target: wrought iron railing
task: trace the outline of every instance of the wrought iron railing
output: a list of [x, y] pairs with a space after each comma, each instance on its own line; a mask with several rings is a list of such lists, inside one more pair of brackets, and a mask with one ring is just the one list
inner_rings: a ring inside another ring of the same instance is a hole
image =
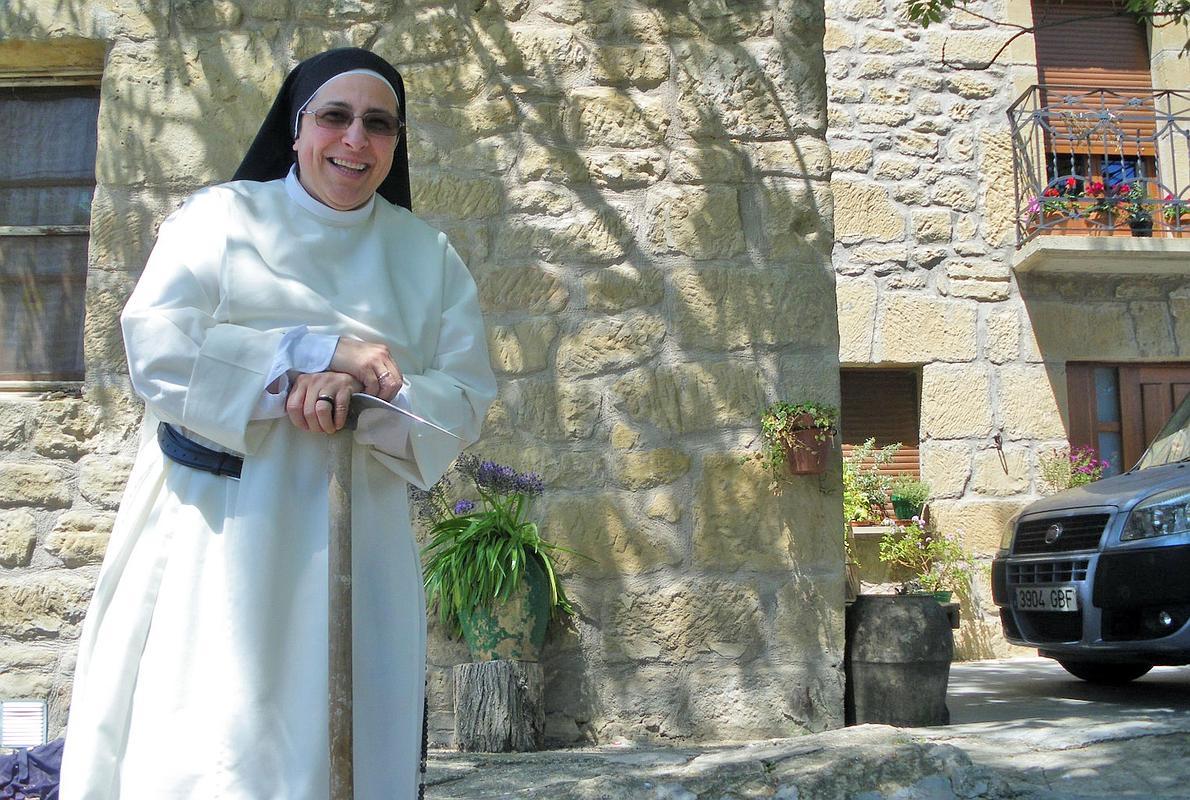
[[1190, 236], [1190, 90], [1144, 91], [1064, 85], [1036, 85], [1024, 93], [1008, 110], [1013, 141], [1017, 247], [1042, 234], [1072, 235]]

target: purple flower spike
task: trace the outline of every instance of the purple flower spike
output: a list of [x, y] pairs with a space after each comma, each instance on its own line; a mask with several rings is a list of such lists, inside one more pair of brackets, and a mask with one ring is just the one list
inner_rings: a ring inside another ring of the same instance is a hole
[[461, 499], [454, 505], [453, 513], [457, 516], [468, 514], [475, 509], [475, 505], [472, 501], [465, 499]]

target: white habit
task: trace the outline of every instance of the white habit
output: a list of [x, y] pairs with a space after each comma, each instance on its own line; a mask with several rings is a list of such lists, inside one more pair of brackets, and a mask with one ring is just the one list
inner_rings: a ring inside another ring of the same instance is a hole
[[[132, 383], [147, 404], [141, 443], [82, 633], [64, 757], [61, 800], [322, 800], [328, 798], [327, 718], [327, 436], [298, 430], [285, 418], [255, 419], [283, 334], [296, 327], [388, 345], [408, 384], [402, 397], [413, 411], [473, 442], [495, 390], [474, 282], [444, 235], [378, 196], [361, 209], [339, 213], [312, 200], [292, 177], [288, 181], [238, 182], [199, 191], [163, 224], [155, 249], [122, 318]], [[425, 606], [417, 548], [411, 534], [406, 481], [427, 487], [445, 471], [463, 444], [417, 422], [385, 431], [372, 420], [367, 432], [357, 431], [353, 459], [355, 790], [357, 800], [406, 800], [417, 795], [425, 666]], [[239, 481], [179, 465], [163, 457], [155, 438], [159, 420], [178, 425], [193, 437], [246, 456]]]

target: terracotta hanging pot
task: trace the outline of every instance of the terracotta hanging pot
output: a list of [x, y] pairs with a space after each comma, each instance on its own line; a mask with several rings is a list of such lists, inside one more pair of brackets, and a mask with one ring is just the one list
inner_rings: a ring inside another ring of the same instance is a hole
[[825, 471], [833, 430], [828, 428], [815, 427], [813, 417], [808, 414], [804, 414], [796, 419], [794, 427], [786, 432], [784, 439], [785, 459], [788, 471], [794, 475], [820, 474]]

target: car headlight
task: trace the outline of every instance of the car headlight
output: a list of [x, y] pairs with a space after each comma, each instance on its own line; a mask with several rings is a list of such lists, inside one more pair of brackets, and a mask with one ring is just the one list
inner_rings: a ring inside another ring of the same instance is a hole
[[1144, 539], [1190, 532], [1190, 489], [1176, 489], [1154, 495], [1144, 500], [1131, 511], [1126, 521], [1121, 537], [1123, 541]]
[[1012, 515], [1008, 521], [1005, 529], [1002, 535], [999, 546], [1001, 550], [1011, 550], [1014, 538], [1016, 526], [1021, 514], [1021, 512]]

